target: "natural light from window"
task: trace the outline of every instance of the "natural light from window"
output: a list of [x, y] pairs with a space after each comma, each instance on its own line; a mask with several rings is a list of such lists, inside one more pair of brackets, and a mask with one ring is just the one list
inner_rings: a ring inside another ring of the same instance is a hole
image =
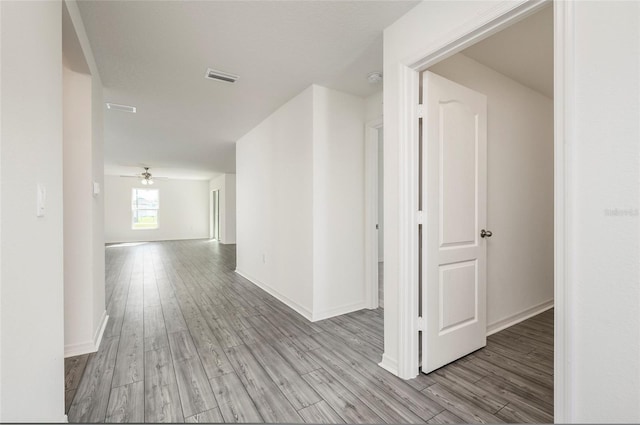
[[159, 194], [159, 189], [142, 189], [134, 188], [132, 191], [132, 230], [141, 230], [158, 229]]

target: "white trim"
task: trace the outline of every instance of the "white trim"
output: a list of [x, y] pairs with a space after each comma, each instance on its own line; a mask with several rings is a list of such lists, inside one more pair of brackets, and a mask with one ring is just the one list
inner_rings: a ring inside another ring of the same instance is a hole
[[104, 310], [103, 313], [100, 323], [102, 324], [97, 328], [93, 339], [95, 342], [96, 351], [97, 351], [101, 343], [101, 341], [103, 337], [109, 317], [106, 310]]
[[97, 352], [104, 334], [109, 317], [105, 310], [102, 317], [100, 322], [100, 326], [97, 328], [91, 341], [76, 344], [66, 345], [64, 349], [64, 357], [66, 358], [81, 355]]
[[[399, 188], [398, 273], [398, 377], [409, 379], [418, 375], [417, 322], [418, 259], [417, 234], [415, 228], [418, 172], [417, 167], [417, 97], [419, 89], [419, 72], [454, 54], [527, 17], [549, 4], [548, 0], [502, 2], [486, 13], [470, 20], [416, 54], [397, 64], [399, 73], [398, 81], [389, 83], [398, 84], [399, 91], [398, 95]], [[556, 420], [566, 421], [567, 417], [559, 412], [565, 409], [566, 356], [564, 352], [565, 328], [565, 280], [568, 280], [566, 263], [566, 227], [567, 207], [563, 202], [568, 197], [565, 179], [567, 175], [564, 151], [569, 133], [563, 123], [568, 118], [564, 109], [566, 98], [572, 94], [565, 92], [564, 81], [570, 81], [570, 70], [566, 68], [571, 45], [566, 38], [571, 32], [572, 7], [566, 2], [558, 1], [556, 5], [556, 12], [563, 11], [565, 19], [555, 19], [555, 77], [561, 77], [555, 83], [555, 97], [554, 102], [556, 127], [555, 150], [555, 185], [556, 195], [555, 260], [556, 264], [555, 291], [559, 298], [555, 312], [557, 319], [555, 323], [556, 345], [561, 351], [556, 351], [555, 378], [556, 385], [555, 398]]]
[[314, 322], [349, 313], [366, 308], [367, 308], [367, 304], [364, 299], [357, 302], [348, 304], [341, 306], [325, 310], [316, 314], [314, 310], [312, 315], [313, 319], [312, 322]]
[[554, 422], [559, 423], [573, 422], [572, 407], [570, 392], [572, 379], [571, 360], [571, 311], [570, 306], [572, 281], [570, 257], [572, 231], [570, 218], [571, 208], [571, 149], [574, 138], [574, 120], [572, 105], [574, 105], [574, 6], [572, 1], [554, 1], [554, 10], [554, 168], [554, 298], [556, 307], [554, 313]]
[[305, 318], [310, 321], [312, 321], [312, 313], [310, 310], [277, 291], [259, 280], [241, 271], [236, 268], [235, 273], [246, 279], [255, 285], [262, 289], [282, 302], [300, 314]]
[[487, 326], [487, 331], [486, 335], [489, 336], [515, 325], [521, 322], [537, 315], [554, 307], [554, 300], [552, 299], [529, 308]]
[[518, 0], [516, 1], [503, 1], [495, 7], [454, 29], [418, 54], [402, 62], [413, 70], [421, 71], [479, 42], [535, 13], [552, 1], [550, 0]]
[[379, 132], [383, 125], [383, 120], [381, 116], [380, 118], [365, 123], [365, 218], [364, 222], [365, 230], [364, 250], [365, 254], [365, 304], [364, 308], [374, 309], [379, 307], [379, 297], [378, 287], [379, 283], [378, 274], [379, 251], [378, 238], [378, 231], [375, 227], [379, 220], [378, 213], [378, 170], [378, 148]]
[[66, 413], [63, 417], [62, 423], [69, 423], [68, 419], [68, 415]]
[[398, 351], [397, 369], [398, 376], [404, 379], [414, 378], [418, 373], [418, 333], [417, 323], [419, 298], [418, 293], [419, 278], [418, 273], [419, 256], [417, 224], [418, 204], [418, 131], [417, 112], [419, 85], [419, 72], [399, 63], [399, 86], [400, 86], [398, 111], [399, 121], [399, 186], [398, 261]]
[[395, 375], [398, 375], [398, 362], [395, 360], [390, 358], [385, 354], [383, 354], [382, 360], [378, 365], [389, 372]]

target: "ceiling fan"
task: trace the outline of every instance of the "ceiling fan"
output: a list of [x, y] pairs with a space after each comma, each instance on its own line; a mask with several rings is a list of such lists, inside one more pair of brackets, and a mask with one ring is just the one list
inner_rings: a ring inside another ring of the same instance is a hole
[[120, 177], [136, 178], [140, 179], [140, 182], [144, 185], [153, 185], [154, 183], [154, 179], [168, 179], [168, 177], [153, 177], [153, 176], [149, 171], [149, 167], [144, 167], [143, 166], [144, 170], [141, 174], [137, 175], [121, 175]]

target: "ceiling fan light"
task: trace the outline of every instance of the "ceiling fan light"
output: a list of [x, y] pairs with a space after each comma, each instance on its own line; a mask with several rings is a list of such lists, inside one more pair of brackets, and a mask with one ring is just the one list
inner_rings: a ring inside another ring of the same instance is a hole
[[154, 181], [151, 179], [149, 179], [147, 183], [147, 184], [152, 185], [154, 184]]
[[147, 180], [143, 178], [141, 181], [141, 182], [143, 185], [147, 185], [148, 183], [148, 181]]

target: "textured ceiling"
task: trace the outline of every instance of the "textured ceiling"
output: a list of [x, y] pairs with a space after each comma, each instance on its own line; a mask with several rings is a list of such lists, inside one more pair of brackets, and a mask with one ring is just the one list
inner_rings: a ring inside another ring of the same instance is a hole
[[[311, 84], [316, 83], [364, 97], [381, 90], [381, 85], [371, 86], [366, 81], [367, 72], [382, 70], [382, 30], [419, 2], [413, 1], [157, 1], [79, 1], [80, 9], [104, 86], [105, 101], [136, 106], [139, 111], [135, 114], [105, 110], [105, 173], [110, 174], [139, 173], [138, 165], [145, 164], [176, 177], [207, 178], [215, 174], [235, 171], [235, 141], [255, 126], [281, 105]], [[232, 85], [204, 79], [207, 67], [240, 75], [239, 81]]]
[[548, 97], [553, 99], [553, 8], [549, 6], [543, 10], [470, 47], [462, 52], [467, 56], [495, 70]]

